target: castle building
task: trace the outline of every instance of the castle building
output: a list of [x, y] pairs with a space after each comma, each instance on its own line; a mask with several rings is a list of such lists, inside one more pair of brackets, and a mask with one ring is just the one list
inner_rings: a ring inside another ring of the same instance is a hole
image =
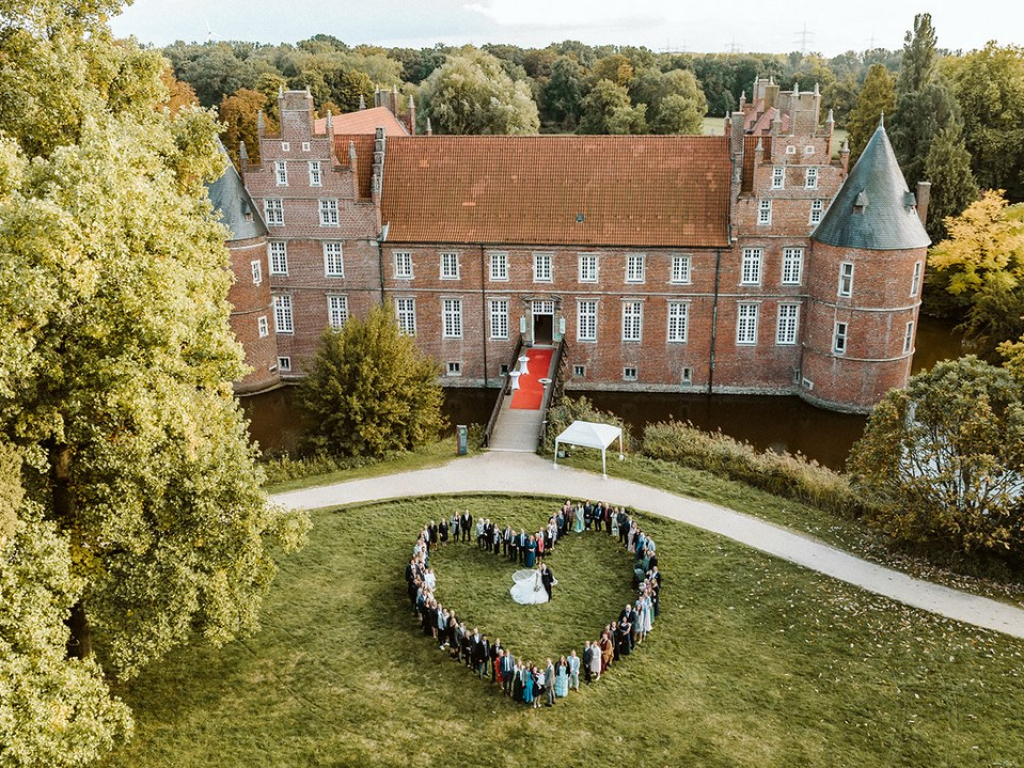
[[[724, 136], [436, 136], [415, 134], [415, 107], [396, 120], [398, 94], [378, 94], [375, 112], [385, 106], [390, 118], [360, 115], [314, 120], [311, 97], [304, 90], [280, 94], [281, 134], [260, 133], [260, 165], [242, 162], [243, 193], [256, 204], [266, 226], [263, 280], [257, 287], [250, 239], [231, 240], [236, 276], [233, 322], [254, 370], [238, 391], [300, 377], [323, 332], [382, 302], [392, 302], [399, 326], [440, 362], [445, 386], [499, 386], [517, 341], [538, 345], [565, 342], [566, 389], [794, 394], [829, 409], [865, 411], [909, 377], [928, 239], [923, 227], [929, 188], [909, 192], [881, 124], [854, 169], [848, 169], [848, 150], [835, 151], [832, 115], [821, 124], [819, 92], [782, 91], [772, 80], [760, 79], [725, 122]], [[269, 312], [274, 322], [265, 337], [258, 319]]]

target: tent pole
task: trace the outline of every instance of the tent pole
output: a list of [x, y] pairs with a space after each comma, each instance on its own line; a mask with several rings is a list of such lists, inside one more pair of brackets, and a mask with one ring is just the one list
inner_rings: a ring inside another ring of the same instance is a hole
[[554, 447], [553, 468], [557, 470], [557, 460], [558, 456], [559, 442], [557, 438], [556, 439]]
[[603, 479], [607, 479], [606, 464], [606, 448], [602, 448], [602, 467]]

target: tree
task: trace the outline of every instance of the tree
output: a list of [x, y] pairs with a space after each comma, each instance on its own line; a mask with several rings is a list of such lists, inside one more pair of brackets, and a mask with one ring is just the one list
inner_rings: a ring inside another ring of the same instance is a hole
[[847, 125], [851, 167], [857, 160], [876, 129], [883, 115], [892, 115], [895, 103], [895, 96], [892, 79], [884, 65], [876, 64], [871, 66], [857, 99], [856, 106], [852, 112]]
[[650, 121], [652, 132], [662, 134], [703, 134], [703, 119], [707, 111], [707, 101], [703, 92], [692, 71], [675, 69], [665, 73], [662, 79], [662, 95], [650, 106], [654, 113]]
[[966, 150], [956, 125], [949, 125], [939, 131], [933, 140], [924, 165], [924, 177], [931, 182], [931, 198], [927, 213], [926, 229], [934, 242], [946, 236], [945, 219], [960, 214], [967, 206], [978, 198], [979, 190], [971, 171], [971, 154]]
[[412, 338], [400, 332], [389, 304], [372, 309], [364, 322], [352, 317], [342, 329], [326, 331], [300, 390], [300, 401], [313, 425], [304, 437], [305, 446], [309, 451], [338, 456], [381, 456], [390, 451], [412, 449], [436, 438], [443, 425], [441, 411], [442, 391], [437, 382], [440, 366], [421, 352]]
[[435, 71], [423, 82], [420, 92], [424, 116], [431, 118], [434, 131], [439, 133], [452, 134], [530, 134], [538, 132], [540, 122], [537, 107], [525, 82], [513, 82], [495, 57], [474, 49], [466, 48], [456, 55], [449, 56], [445, 64]]
[[593, 67], [593, 75], [595, 82], [606, 80], [623, 87], [627, 86], [634, 77], [634, 70], [632, 62], [625, 56], [619, 53], [615, 53], [598, 60]]
[[[223, 170], [212, 114], [184, 107], [175, 117], [157, 107], [167, 95], [159, 80], [166, 63], [158, 54], [112, 38], [104, 20], [118, 4], [69, 5], [43, 1], [6, 10], [0, 42], [0, 106], [30, 93], [35, 103], [18, 121], [0, 110], [0, 293], [0, 441], [16, 446], [24, 457], [18, 522], [0, 553], [3, 585], [1, 699], [0, 729], [18, 726], [17, 742], [31, 751], [2, 754], [6, 765], [64, 765], [94, 758], [128, 731], [126, 711], [109, 693], [106, 678], [129, 678], [171, 648], [201, 638], [218, 645], [257, 628], [259, 606], [275, 572], [270, 546], [297, 546], [308, 523], [303, 516], [270, 509], [231, 383], [243, 373], [242, 354], [230, 333], [226, 297], [230, 276], [223, 229], [215, 219], [203, 186]], [[103, 666], [92, 656], [93, 628], [101, 629]], [[26, 602], [10, 612], [8, 594]]]
[[175, 78], [172, 69], [167, 67], [161, 75], [161, 80], [167, 91], [167, 97], [160, 106], [166, 106], [172, 115], [176, 115], [178, 111], [185, 107], [198, 106], [198, 101], [195, 92], [190, 85]]
[[543, 102], [547, 118], [565, 130], [575, 130], [581, 115], [581, 103], [587, 92], [588, 88], [586, 73], [575, 57], [562, 55], [552, 64], [551, 75], [543, 91]]
[[958, 360], [940, 362], [931, 370], [913, 376], [906, 389], [891, 390], [873, 411], [863, 437], [852, 449], [848, 464], [858, 483], [877, 510], [869, 521], [896, 541], [930, 546], [961, 553], [992, 551], [1008, 554], [1018, 561], [1024, 552], [1021, 497], [1024, 490], [1024, 410], [1021, 385], [1010, 373], [969, 356]]
[[[244, 140], [251, 162], [259, 163], [258, 114], [266, 107], [267, 99], [262, 93], [244, 88], [229, 96], [225, 97], [219, 108], [219, 118], [224, 127], [220, 137], [236, 167], [240, 167], [239, 144]], [[268, 130], [273, 132], [277, 127], [266, 117]]]
[[608, 80], [599, 80], [591, 91], [584, 99], [581, 105], [582, 111], [579, 133], [586, 134], [638, 134], [646, 132], [646, 125], [645, 121], [646, 105], [632, 106], [626, 89]]

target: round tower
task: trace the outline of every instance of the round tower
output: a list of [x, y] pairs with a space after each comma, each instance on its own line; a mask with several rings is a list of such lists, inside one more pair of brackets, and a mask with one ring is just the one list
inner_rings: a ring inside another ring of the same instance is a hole
[[799, 394], [806, 400], [832, 409], [867, 412], [892, 388], [905, 386], [910, 377], [927, 246], [931, 243], [923, 226], [924, 210], [919, 211], [916, 197], [909, 191], [881, 122], [813, 235], [809, 267], [809, 291]]

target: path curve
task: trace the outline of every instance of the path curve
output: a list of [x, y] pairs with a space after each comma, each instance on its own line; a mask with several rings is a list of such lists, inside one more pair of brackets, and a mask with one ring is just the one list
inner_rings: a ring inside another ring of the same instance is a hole
[[634, 482], [610, 477], [603, 481], [599, 475], [562, 466], [554, 470], [550, 462], [533, 454], [490, 452], [437, 467], [283, 493], [272, 496], [273, 501], [289, 508], [315, 509], [346, 504], [420, 496], [475, 492], [532, 493], [578, 499], [599, 499], [617, 506], [629, 506], [716, 533], [748, 546], [910, 606], [963, 622], [1024, 639], [1024, 609], [928, 582], [867, 561], [783, 527], [723, 507], [677, 495]]

